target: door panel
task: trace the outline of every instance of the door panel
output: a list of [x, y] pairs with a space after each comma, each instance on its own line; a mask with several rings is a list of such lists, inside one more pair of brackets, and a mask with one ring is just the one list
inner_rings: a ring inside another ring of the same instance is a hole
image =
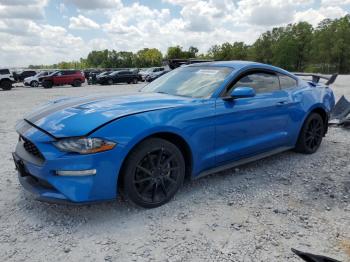
[[131, 82], [131, 74], [125, 74], [124, 76], [124, 80], [122, 81], [127, 82]]
[[288, 138], [288, 133], [289, 117], [287, 108], [290, 101], [287, 93], [283, 91], [275, 91], [273, 92], [258, 94], [254, 97], [237, 99], [230, 101], [225, 101], [218, 97], [216, 103], [216, 147], [217, 163], [220, 164], [274, 149], [285, 145]]
[[55, 85], [62, 85], [64, 82], [64, 76], [63, 75], [59, 75], [54, 77], [54, 81]]
[[125, 74], [121, 73], [120, 72], [117, 76], [116, 81], [116, 83], [123, 83], [125, 80]]

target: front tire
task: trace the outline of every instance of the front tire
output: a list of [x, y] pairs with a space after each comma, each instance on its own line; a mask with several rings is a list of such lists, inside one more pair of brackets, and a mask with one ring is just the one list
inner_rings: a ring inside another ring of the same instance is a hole
[[53, 87], [53, 83], [50, 81], [44, 81], [42, 84], [42, 86], [46, 89], [52, 88]]
[[12, 89], [12, 82], [9, 80], [3, 80], [2, 82], [1, 80], [0, 87], [5, 91], [7, 91]]
[[109, 79], [107, 83], [109, 84], [107, 85], [112, 85], [113, 84], [113, 80], [111, 79]]
[[164, 139], [152, 138], [142, 142], [131, 152], [126, 161], [123, 171], [123, 192], [126, 199], [141, 207], [148, 208], [154, 208], [162, 205], [168, 202], [175, 194], [181, 186], [183, 182], [185, 174], [185, 162], [181, 151], [173, 144]]
[[324, 122], [322, 118], [319, 114], [315, 113], [311, 113], [305, 121], [301, 130], [299, 136], [295, 149], [296, 152], [307, 154], [311, 154], [317, 151], [322, 141], [323, 137], [325, 133], [325, 127]]

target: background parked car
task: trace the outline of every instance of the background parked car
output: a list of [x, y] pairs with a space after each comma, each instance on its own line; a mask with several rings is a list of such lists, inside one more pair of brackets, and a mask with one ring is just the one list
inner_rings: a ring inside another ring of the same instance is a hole
[[88, 74], [84, 73], [85, 76], [89, 85], [96, 84], [97, 82], [97, 76], [101, 74], [102, 73], [104, 72], [100, 70], [96, 70], [94, 71], [89, 71]]
[[170, 71], [164, 70], [166, 71], [161, 71], [155, 72], [147, 76], [145, 80], [148, 82], [151, 82], [163, 75], [169, 72]]
[[139, 72], [139, 73], [141, 76], [141, 80], [144, 81], [145, 81], [147, 76], [153, 73], [165, 71], [165, 68], [163, 67], [151, 67], [153, 68], [144, 69]]
[[12, 84], [14, 81], [13, 75], [11, 73], [9, 69], [0, 69], [0, 88], [2, 88], [4, 90], [8, 90], [12, 89]]
[[43, 87], [46, 88], [52, 88], [52, 86], [67, 85], [71, 85], [75, 87], [77, 87], [81, 86], [81, 84], [85, 82], [85, 78], [81, 71], [75, 70], [64, 70], [60, 71], [57, 71], [43, 78], [42, 83]]
[[136, 84], [141, 80], [141, 76], [138, 74], [134, 73], [130, 71], [114, 71], [114, 72], [100, 76], [97, 80], [99, 84], [105, 84], [124, 83], [128, 83], [128, 84], [132, 83]]
[[23, 82], [25, 78], [29, 77], [34, 76], [38, 73], [37, 72], [33, 70], [25, 70], [19, 73], [17, 73], [17, 72], [13, 74], [14, 78], [15, 81], [19, 82]]
[[24, 80], [24, 84], [25, 86], [38, 87], [41, 83], [43, 78], [52, 73], [48, 71], [42, 71], [33, 76], [25, 78]]

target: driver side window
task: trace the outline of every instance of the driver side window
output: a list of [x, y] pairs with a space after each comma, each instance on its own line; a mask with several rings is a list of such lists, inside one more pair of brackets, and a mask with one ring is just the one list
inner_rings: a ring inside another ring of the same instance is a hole
[[262, 93], [272, 92], [275, 91], [280, 90], [279, 80], [277, 76], [275, 74], [271, 73], [260, 72], [256, 72], [254, 73], [248, 74], [239, 79], [234, 85], [232, 89], [232, 90], [237, 87], [250, 87], [254, 89], [257, 94]]

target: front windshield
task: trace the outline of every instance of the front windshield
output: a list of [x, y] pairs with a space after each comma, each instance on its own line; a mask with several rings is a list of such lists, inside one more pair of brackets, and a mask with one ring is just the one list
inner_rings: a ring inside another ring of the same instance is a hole
[[147, 69], [143, 69], [139, 72], [142, 73], [148, 73], [152, 72], [154, 68], [145, 68]]
[[109, 74], [112, 76], [114, 76], [118, 74], [119, 72], [120, 71], [115, 71]]
[[179, 68], [168, 73], [164, 75], [152, 82], [146, 86], [140, 91], [147, 92], [166, 93], [166, 94], [201, 98], [205, 97], [209, 97], [225, 80], [228, 76], [233, 70], [232, 68], [225, 67], [192, 66], [186, 67]]
[[47, 76], [51, 76], [55, 75], [59, 73], [59, 71], [55, 71], [51, 73]]
[[106, 72], [103, 72], [97, 75], [99, 77], [104, 76], [110, 73], [109, 71], [104, 71]]
[[45, 76], [46, 75], [50, 75], [50, 73], [45, 71], [42, 71], [38, 73], [34, 76], [36, 77]]

